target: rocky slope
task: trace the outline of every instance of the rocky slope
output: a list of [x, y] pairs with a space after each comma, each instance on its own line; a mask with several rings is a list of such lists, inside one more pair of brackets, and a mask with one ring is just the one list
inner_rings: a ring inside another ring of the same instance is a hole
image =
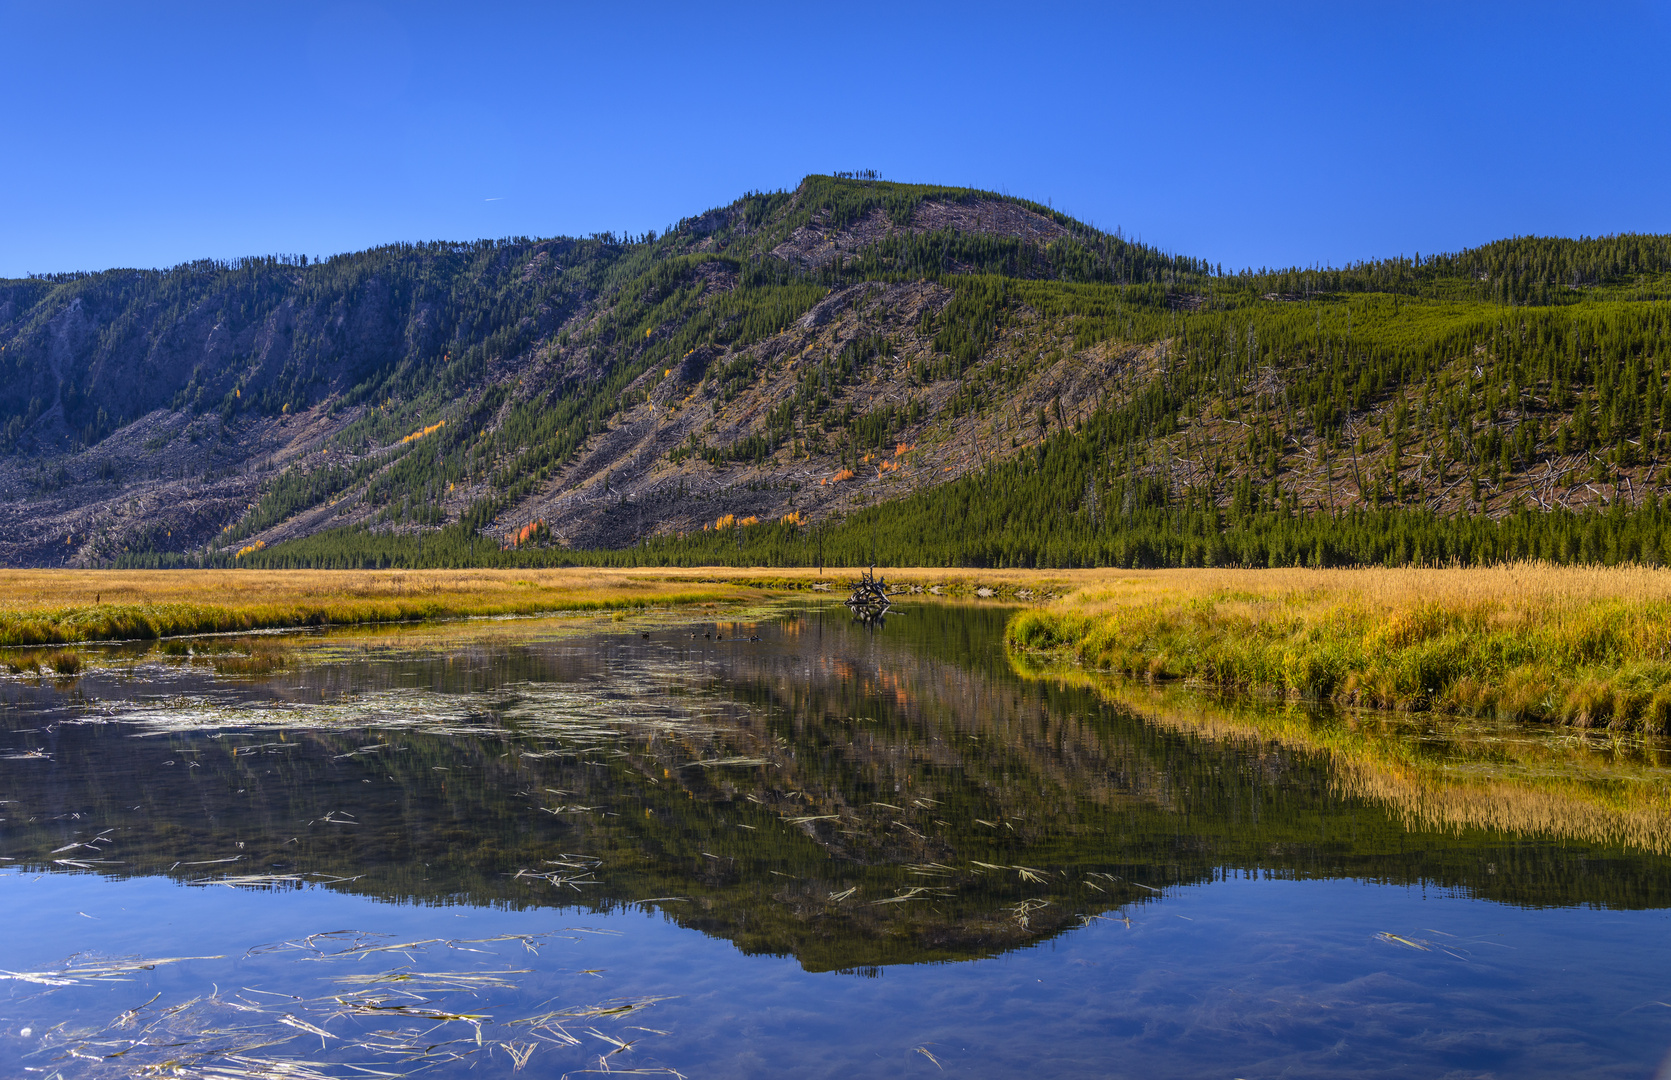
[[[376, 489], [375, 479], [425, 447], [404, 437], [469, 413], [474, 449], [502, 464], [513, 455], [490, 441], [509, 419], [598, 386], [764, 265], [803, 282], [894, 240], [953, 235], [1012, 241], [1010, 252], [1036, 253], [1090, 231], [1038, 206], [960, 190], [810, 181], [794, 193], [752, 197], [685, 222], [666, 236], [391, 247], [309, 265], [272, 259], [11, 282], [0, 288], [0, 428], [0, 561], [10, 565], [91, 565], [131, 552], [194, 551], [213, 544], [266, 545], [349, 523], [411, 531], [443, 526], [484, 500], [495, 501], [488, 533], [496, 538], [539, 520], [563, 543], [620, 546], [651, 531], [698, 528], [713, 517], [831, 514], [962, 473], [1037, 436], [1037, 410], [1060, 400], [1066, 416], [1088, 407], [1110, 367], [1133, 362], [1140, 350], [1105, 350], [1033, 365], [1000, 410], [983, 416], [948, 408], [963, 380], [933, 376], [935, 325], [953, 290], [928, 278], [809, 286], [789, 326], [728, 345], [703, 341], [668, 367], [646, 367], [613, 393], [568, 461], [508, 502], [503, 478], [482, 467], [425, 493], [426, 515], [391, 513], [412, 491]], [[821, 365], [835, 365], [845, 349], [847, 372], [821, 385], [832, 420], [746, 459], [716, 454], [761, 432], [771, 411]], [[609, 321], [645, 273], [683, 258], [691, 263], [669, 323], [625, 339]], [[249, 513], [281, 477], [304, 477], [331, 466], [360, 472], [345, 488], [255, 521]], [[992, 365], [1047, 344], [1042, 326], [1007, 328], [981, 361]], [[855, 417], [873, 421], [862, 448], [845, 428]], [[944, 270], [983, 269], [951, 252]], [[1037, 257], [1032, 274], [1050, 275], [1049, 258]]]
[[1099, 232], [1041, 205], [978, 191], [815, 175], [791, 192], [755, 193], [658, 234], [391, 246], [311, 263], [274, 258], [0, 282], [0, 564], [83, 565], [184, 553], [223, 560], [348, 526], [478, 544], [607, 547], [754, 521], [825, 522], [1013, 460], [1050, 477], [1016, 474], [996, 516], [1026, 550], [1109, 551], [1142, 509], [1207, 515], [1189, 527], [1218, 532], [1231, 522], [1371, 508], [1447, 517], [1646, 504], [1671, 477], [1671, 237], [1624, 236], [1572, 241], [1524, 237], [1446, 256], [1236, 275]]

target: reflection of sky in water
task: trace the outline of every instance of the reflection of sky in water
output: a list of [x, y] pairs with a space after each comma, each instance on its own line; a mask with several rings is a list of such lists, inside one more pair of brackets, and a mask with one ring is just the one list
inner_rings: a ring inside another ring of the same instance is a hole
[[[345, 658], [252, 685], [174, 671], [165, 679], [84, 678], [73, 702], [40, 688], [11, 696], [0, 751], [0, 854], [30, 868], [0, 872], [0, 974], [0, 1005], [0, 1074], [103, 1078], [182, 1056], [187, 1077], [353, 1077], [356, 1065], [392, 1074], [557, 1076], [585, 1069], [667, 1069], [702, 1076], [1318, 1076], [1646, 1076], [1671, 1045], [1671, 882], [1661, 855], [1462, 828], [1417, 833], [1301, 751], [1218, 744], [1102, 708], [1084, 692], [1017, 680], [992, 654], [993, 618], [920, 609], [871, 636], [829, 617], [761, 624], [762, 645], [711, 646], [683, 631], [585, 644], [449, 645], [450, 657]], [[291, 883], [275, 890], [184, 885], [261, 872]], [[199, 958], [96, 977], [114, 959]], [[155, 791], [182, 793], [173, 807], [143, 807]]]
[[[1338, 882], [1227, 881], [1182, 890], [1131, 911], [1131, 925], [1100, 921], [1040, 946], [964, 964], [893, 966], [876, 978], [806, 973], [791, 959], [740, 956], [728, 943], [681, 930], [657, 915], [394, 906], [316, 889], [284, 896], [186, 888], [150, 879], [109, 883], [85, 876], [0, 876], [8, 968], [37, 971], [61, 962], [66, 943], [97, 954], [224, 955], [130, 975], [132, 981], [51, 991], [25, 986], [1, 1003], [0, 1067], [17, 1076], [26, 1052], [55, 1024], [95, 1026], [161, 992], [156, 1009], [215, 992], [289, 1015], [302, 1010], [262, 989], [304, 996], [344, 992], [334, 978], [401, 968], [424, 972], [526, 970], [516, 989], [430, 995], [457, 1011], [490, 1015], [486, 1041], [539, 1042], [502, 1022], [568, 1007], [675, 994], [639, 1012], [565, 1023], [580, 1047], [541, 1042], [524, 1071], [538, 1077], [583, 1067], [612, 1046], [588, 1029], [635, 1044], [614, 1067], [674, 1066], [689, 1076], [875, 1076], [936, 1074], [920, 1045], [955, 1075], [1136, 1076], [1642, 1076], [1671, 1042], [1671, 1008], [1664, 1007], [1666, 913], [1512, 909], [1411, 889]], [[333, 929], [371, 928], [395, 942], [548, 933], [535, 956], [516, 942], [472, 946], [491, 953], [436, 949], [329, 964], [272, 952], [243, 956], [251, 947]], [[471, 1056], [511, 1068], [505, 1051], [475, 1050], [471, 1024], [348, 1023], [322, 1010], [301, 1014], [342, 1035], [402, 1027], [462, 1040]], [[316, 1060], [320, 1040], [300, 1032], [291, 1043], [251, 1054]], [[1379, 936], [1388, 932], [1427, 949], [1422, 952]]]

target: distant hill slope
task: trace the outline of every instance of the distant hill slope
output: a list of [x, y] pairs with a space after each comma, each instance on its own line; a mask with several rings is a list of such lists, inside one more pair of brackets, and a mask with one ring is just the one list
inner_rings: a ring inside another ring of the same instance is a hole
[[[790, 533], [910, 496], [919, 508], [972, 484], [985, 509], [941, 528], [980, 529], [997, 547], [934, 548], [936, 559], [1038, 560], [1054, 541], [1020, 542], [1027, 530], [1074, 538], [1074, 560], [1120, 551], [1140, 512], [1211, 514], [1219, 533], [1235, 518], [1362, 509], [1477, 515], [1644, 504], [1671, 462], [1670, 305], [1671, 238], [1515, 239], [1448, 256], [1236, 275], [1093, 229], [1040, 205], [980, 191], [811, 176], [794, 191], [755, 195], [683, 221], [665, 235], [391, 246], [311, 264], [274, 258], [0, 283], [0, 562], [39, 566], [195, 558], [270, 561], [278, 549], [349, 561], [432, 536], [431, 550], [495, 552], [505, 545], [592, 548], [713, 544], [716, 525], [753, 518]], [[1040, 475], [1049, 454], [1080, 462], [1057, 475]]]

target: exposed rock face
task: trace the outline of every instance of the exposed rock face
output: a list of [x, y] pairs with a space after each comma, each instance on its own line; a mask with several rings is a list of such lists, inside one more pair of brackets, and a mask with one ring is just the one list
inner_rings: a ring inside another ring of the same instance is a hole
[[[1038, 411], [1062, 401], [1067, 424], [1091, 411], [1112, 376], [1152, 361], [1151, 350], [1091, 350], [1039, 366], [1000, 407], [956, 416], [948, 407], [962, 385], [959, 379], [912, 379], [936, 358], [931, 336], [918, 332], [924, 314], [936, 315], [951, 298], [950, 290], [933, 283], [865, 284], [835, 290], [787, 330], [728, 358], [752, 358], [756, 376], [733, 398], [693, 378], [646, 373], [647, 402], [622, 411], [557, 480], [506, 517], [506, 529], [541, 519], [573, 547], [622, 546], [653, 530], [692, 531], [726, 514], [770, 519], [798, 510], [815, 519], [844, 513], [964, 474], [1039, 439]], [[854, 343], [879, 334], [889, 341], [890, 353], [876, 360], [862, 381], [845, 389], [843, 400], [859, 416], [916, 405], [921, 417], [904, 425], [896, 440], [861, 455], [851, 477], [835, 482], [843, 467], [838, 449], [820, 432], [802, 433], [807, 449], [784, 448], [757, 462], [732, 462], [716, 467], [695, 456], [674, 463], [669, 456], [695, 436], [713, 446], [734, 446], [763, 429], [770, 410], [793, 398], [803, 377]], [[1047, 327], [1025, 324], [1008, 332], [989, 352], [988, 364], [1034, 357], [1068, 343], [1049, 337]]]
[[917, 207], [906, 225], [896, 226], [884, 210], [876, 208], [855, 224], [839, 228], [829, 226], [831, 215], [827, 211], [814, 214], [811, 222], [794, 230], [790, 237], [772, 249], [771, 255], [809, 267], [825, 266], [838, 258], [850, 258], [898, 232], [916, 235], [945, 229], [1045, 243], [1071, 236], [1070, 230], [1050, 218], [1015, 203], [989, 199], [955, 203], [926, 202]]

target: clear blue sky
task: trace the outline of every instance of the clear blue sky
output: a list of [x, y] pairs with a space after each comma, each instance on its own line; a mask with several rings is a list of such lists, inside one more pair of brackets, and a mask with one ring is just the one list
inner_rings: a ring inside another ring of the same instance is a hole
[[875, 167], [890, 179], [972, 185], [1037, 198], [1100, 226], [1231, 266], [1325, 262], [1454, 249], [1509, 235], [1671, 230], [1671, 5], [1418, 3], [1047, 5], [847, 3], [837, 5], [280, 3], [0, 2], [0, 73], [9, 103], [0, 127], [0, 276], [277, 252], [322, 255], [390, 241], [655, 230], [750, 190], [793, 186], [804, 173]]

